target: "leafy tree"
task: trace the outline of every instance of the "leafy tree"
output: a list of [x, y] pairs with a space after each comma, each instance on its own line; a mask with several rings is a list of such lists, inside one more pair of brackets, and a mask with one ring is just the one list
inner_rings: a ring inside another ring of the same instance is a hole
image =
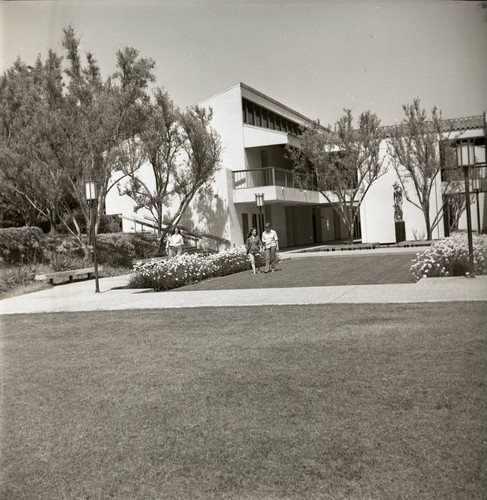
[[432, 239], [432, 232], [442, 219], [443, 215], [443, 206], [432, 218], [430, 201], [433, 187], [440, 178], [442, 170], [449, 173], [442, 187], [444, 194], [460, 182], [459, 174], [454, 165], [453, 149], [443, 146], [448, 137], [442, 127], [441, 112], [434, 106], [429, 119], [425, 110], [421, 108], [420, 99], [415, 99], [412, 104], [408, 104], [403, 106], [406, 117], [400, 124], [393, 127], [390, 139], [388, 143], [388, 152], [391, 157], [405, 196], [408, 201], [422, 211], [424, 217], [428, 241]]
[[317, 123], [311, 128], [305, 129], [300, 136], [302, 144], [300, 149], [288, 147], [288, 153], [293, 161], [296, 173], [301, 181], [302, 187], [318, 190], [331, 205], [347, 228], [349, 244], [353, 243], [354, 229], [360, 206], [372, 183], [385, 172], [380, 158], [379, 151], [382, 136], [379, 117], [369, 111], [363, 112], [358, 118], [358, 126], [354, 128], [351, 110], [345, 110], [344, 115], [338, 120], [333, 128], [324, 129]]
[[212, 110], [196, 106], [192, 106], [180, 114], [180, 119], [184, 140], [180, 164], [174, 174], [174, 190], [179, 202], [178, 207], [173, 214], [167, 229], [171, 229], [178, 224], [189, 204], [199, 190], [208, 183], [219, 168], [221, 156], [221, 143], [219, 135], [210, 125], [213, 115]]
[[[128, 179], [127, 183], [119, 186], [120, 195], [127, 195], [135, 201], [135, 213], [142, 208], [148, 209], [156, 222], [159, 237], [162, 233], [164, 209], [174, 188], [172, 180], [177, 167], [177, 162], [184, 140], [179, 121], [179, 111], [167, 93], [159, 88], [154, 91], [154, 103], [146, 103], [144, 107], [144, 124], [137, 135], [130, 138], [121, 145], [118, 159], [120, 170]], [[150, 164], [152, 176], [148, 183], [140, 176], [140, 167], [145, 163]]]
[[149, 83], [154, 81], [153, 69], [155, 64], [152, 59], [140, 57], [134, 48], [125, 48], [117, 53], [117, 72], [106, 80], [102, 80], [100, 67], [91, 53], [86, 54], [86, 64], [82, 60], [79, 49], [79, 42], [72, 27], [64, 29], [63, 46], [66, 52], [67, 64], [63, 75], [63, 59], [51, 51], [44, 62], [38, 57], [34, 68], [18, 60], [0, 79], [0, 111], [2, 119], [0, 133], [0, 171], [3, 198], [16, 205], [17, 211], [25, 213], [26, 222], [33, 220], [25, 210], [26, 204], [39, 215], [49, 220], [52, 228], [58, 220], [81, 241], [81, 228], [90, 218], [84, 192], [84, 182], [89, 179], [97, 181], [99, 187], [97, 209], [98, 217], [103, 209], [107, 191], [112, 187], [109, 182], [116, 160], [116, 152], [120, 143], [141, 127], [141, 107], [149, 98], [147, 91]]
[[[86, 221], [90, 218], [84, 194], [84, 182], [89, 179], [96, 181], [98, 186], [97, 220], [104, 207], [107, 191], [113, 187], [109, 182], [116, 164], [118, 145], [139, 129], [141, 115], [140, 107], [148, 98], [147, 89], [150, 82], [154, 81], [153, 69], [156, 63], [150, 58], [140, 58], [136, 49], [126, 48], [117, 52], [117, 72], [105, 81], [101, 80], [101, 71], [92, 53], [86, 55], [86, 66], [82, 66], [78, 40], [72, 27], [64, 31], [63, 45], [68, 53], [67, 58], [70, 63], [66, 73], [69, 78], [66, 111], [63, 116], [65, 137], [60, 149], [54, 152], [60, 167], [64, 170], [71, 193]], [[76, 219], [76, 213], [71, 210], [70, 215], [79, 235], [79, 225]]]
[[[50, 50], [45, 62], [38, 57], [33, 68], [19, 60], [0, 79], [0, 164], [1, 196], [15, 213], [21, 213], [27, 223], [35, 223], [39, 217], [49, 220], [52, 229], [60, 222], [81, 241], [82, 227], [88, 224], [90, 213], [85, 198], [85, 181], [89, 179], [98, 183], [97, 220], [103, 210], [107, 193], [121, 178], [113, 178], [113, 172], [123, 166], [121, 175], [130, 177], [128, 189], [139, 207], [148, 207], [154, 214], [162, 232], [163, 208], [168, 203], [176, 203], [176, 212], [167, 215], [169, 228], [178, 223], [185, 209], [200, 187], [207, 183], [217, 168], [220, 155], [220, 142], [215, 132], [209, 127], [212, 113], [195, 107], [181, 113], [165, 92], [156, 89], [153, 103], [148, 92], [150, 83], [154, 81], [154, 60], [141, 57], [135, 48], [125, 48], [117, 52], [116, 72], [106, 79], [102, 79], [101, 70], [93, 54], [80, 55], [80, 42], [73, 28], [64, 29], [63, 45], [65, 60]], [[156, 187], [153, 191], [134, 174], [145, 160], [152, 165]]]
[[[155, 89], [153, 103], [146, 104], [144, 126], [138, 135], [129, 139], [121, 148], [119, 159], [121, 171], [129, 178], [128, 182], [120, 188], [120, 193], [128, 195], [136, 202], [135, 211], [145, 208], [149, 210], [157, 223], [158, 233], [163, 239], [179, 222], [188, 206], [198, 191], [209, 182], [219, 167], [221, 152], [220, 140], [217, 134], [210, 126], [213, 112], [197, 107], [192, 107], [182, 112], [176, 107], [166, 92], [161, 89]], [[140, 167], [145, 163], [151, 166], [152, 178], [146, 182], [140, 174]], [[165, 207], [173, 209], [164, 211]]]
[[52, 116], [62, 95], [61, 59], [51, 51], [43, 64], [39, 56], [34, 67], [27, 66], [19, 60], [0, 78], [0, 107], [2, 118], [0, 133], [0, 174], [3, 187], [2, 192], [14, 209], [22, 213], [27, 224], [36, 223], [39, 216], [48, 220], [53, 229], [58, 210], [59, 202], [63, 195], [62, 182], [58, 175], [46, 171], [46, 166], [38, 155], [42, 127], [50, 127], [55, 121]]

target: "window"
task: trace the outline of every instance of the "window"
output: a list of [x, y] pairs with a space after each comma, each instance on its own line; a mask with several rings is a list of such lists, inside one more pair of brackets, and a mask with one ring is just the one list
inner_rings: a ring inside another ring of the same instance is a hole
[[261, 127], [261, 116], [262, 108], [258, 107], [260, 106], [255, 106], [255, 125]]
[[252, 103], [248, 103], [248, 112], [247, 116], [248, 122], [249, 124], [254, 125], [255, 121], [254, 120], [254, 106]]
[[275, 115], [273, 113], [269, 112], [269, 129], [275, 130]]
[[298, 135], [299, 131], [299, 124], [296, 123], [272, 112], [246, 99], [242, 99], [243, 121], [244, 123], [273, 130], [277, 130]]
[[281, 123], [281, 119], [280, 117], [276, 115], [275, 120], [275, 129], [280, 131], [282, 130]]

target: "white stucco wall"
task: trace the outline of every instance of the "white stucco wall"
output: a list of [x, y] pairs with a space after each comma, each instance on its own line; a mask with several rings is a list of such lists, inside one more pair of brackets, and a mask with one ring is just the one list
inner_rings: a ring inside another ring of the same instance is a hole
[[[362, 203], [360, 211], [363, 242], [395, 243], [396, 239], [395, 234], [393, 184], [399, 179], [383, 144], [380, 150], [384, 158], [384, 166], [386, 173], [377, 179], [371, 186]], [[403, 193], [403, 218], [406, 230], [406, 240], [415, 240], [426, 239], [426, 227], [423, 212], [407, 199]], [[441, 182], [440, 176], [437, 176], [433, 186], [430, 201], [430, 217], [432, 222], [442, 205]], [[412, 181], [408, 181], [405, 185], [408, 195], [413, 201], [417, 202], [417, 198]], [[439, 223], [432, 233], [432, 239], [438, 239], [444, 236], [443, 223]]]
[[[223, 147], [222, 154], [221, 170], [216, 177], [214, 185], [222, 205], [221, 210], [225, 210], [226, 220], [221, 230], [222, 236], [236, 245], [244, 243], [240, 225], [239, 215], [233, 203], [233, 182], [232, 171], [246, 169], [245, 153], [243, 139], [243, 131], [241, 90], [240, 83], [198, 104], [204, 107], [211, 107], [213, 111], [213, 117], [212, 126], [217, 130], [221, 137]], [[196, 219], [194, 224], [199, 225]]]

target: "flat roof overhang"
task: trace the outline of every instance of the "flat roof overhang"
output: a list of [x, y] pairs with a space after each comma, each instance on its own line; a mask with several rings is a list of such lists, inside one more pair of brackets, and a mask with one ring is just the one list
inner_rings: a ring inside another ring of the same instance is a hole
[[290, 145], [296, 147], [300, 147], [300, 142], [299, 138], [286, 132], [273, 130], [245, 124], [243, 127], [244, 148], [261, 147], [275, 145]]

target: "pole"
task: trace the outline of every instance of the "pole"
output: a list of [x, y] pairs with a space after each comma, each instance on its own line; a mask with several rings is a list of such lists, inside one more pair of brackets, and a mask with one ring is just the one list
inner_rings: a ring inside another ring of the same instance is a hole
[[474, 278], [475, 276], [474, 262], [473, 253], [472, 225], [471, 220], [471, 215], [470, 198], [469, 165], [465, 166], [464, 165], [465, 186], [466, 204], [467, 226], [469, 254], [469, 265], [470, 277]]
[[95, 293], [100, 293], [99, 285], [98, 272], [97, 257], [96, 238], [95, 215], [95, 200], [90, 200], [91, 210], [92, 233], [93, 253], [93, 257], [95, 273]]
[[262, 207], [263, 206], [259, 205], [259, 221], [257, 225], [258, 229], [258, 232], [259, 238], [262, 233], [263, 229], [262, 224]]
[[476, 202], [477, 220], [478, 229], [477, 231], [479, 235], [480, 235], [482, 231], [481, 224], [480, 212], [479, 201], [479, 188], [475, 189], [476, 198]]

